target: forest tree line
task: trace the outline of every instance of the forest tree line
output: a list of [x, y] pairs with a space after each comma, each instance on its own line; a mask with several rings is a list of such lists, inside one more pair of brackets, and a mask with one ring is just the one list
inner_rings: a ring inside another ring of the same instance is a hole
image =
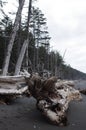
[[[86, 78], [86, 75], [72, 68], [71, 67], [71, 66], [65, 64], [64, 57], [60, 55], [61, 54], [57, 51], [53, 51], [50, 45], [50, 40], [51, 38], [49, 34], [47, 25], [47, 21], [44, 15], [40, 9], [36, 7], [32, 6], [31, 5], [31, 10], [30, 19], [26, 16], [24, 20], [21, 20], [21, 18], [18, 26], [20, 26], [19, 27], [17, 31], [13, 46], [11, 55], [10, 60], [8, 71], [11, 75], [12, 74], [14, 73], [17, 60], [24, 41], [27, 37], [28, 34], [29, 38], [29, 42], [26, 53], [25, 53], [22, 64], [21, 69], [21, 70], [26, 69], [31, 73], [33, 72], [37, 72], [41, 75], [43, 75], [43, 73], [57, 76], [63, 79], [75, 79]], [[3, 17], [1, 18], [0, 19], [0, 69], [2, 70], [4, 62], [4, 58], [6, 57], [7, 46], [8, 46], [11, 35], [13, 28], [14, 25], [12, 19], [4, 12], [3, 7], [5, 3], [1, 0], [0, 0], [0, 4], [1, 8], [0, 12]], [[28, 20], [29, 22], [29, 31], [28, 28]], [[12, 16], [14, 12], [11, 12]]]

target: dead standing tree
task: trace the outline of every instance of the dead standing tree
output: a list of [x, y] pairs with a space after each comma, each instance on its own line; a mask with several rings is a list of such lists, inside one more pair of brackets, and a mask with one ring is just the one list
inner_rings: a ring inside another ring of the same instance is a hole
[[19, 22], [21, 17], [21, 13], [24, 5], [25, 0], [21, 0], [21, 4], [19, 1], [19, 6], [18, 11], [17, 11], [15, 20], [14, 25], [11, 36], [11, 38], [8, 45], [7, 51], [4, 62], [2, 74], [3, 76], [7, 74], [9, 65], [10, 59], [11, 54], [14, 42], [17, 31], [19, 28]]
[[[32, 2], [32, 0], [29, 0], [29, 4], [28, 13], [28, 19], [27, 26], [28, 24], [27, 29], [27, 38], [24, 42], [21, 49], [17, 62], [15, 69], [15, 71], [14, 75], [18, 75], [20, 71], [22, 63], [24, 56], [26, 50], [29, 44], [29, 25], [31, 12]], [[28, 50], [27, 52], [27, 67], [28, 65]], [[31, 63], [29, 59], [29, 61], [31, 67]]]
[[[30, 35], [29, 37], [30, 31], [29, 30], [30, 24], [31, 12], [32, 4], [32, 0], [29, 0], [28, 12], [27, 25], [27, 37], [28, 41], [26, 49], [26, 69], [28, 72], [28, 61], [30, 66], [32, 68], [31, 66], [31, 62], [28, 55], [28, 48], [29, 44], [30, 40], [29, 42], [30, 38], [29, 39]], [[31, 68], [31, 71], [33, 70]]]

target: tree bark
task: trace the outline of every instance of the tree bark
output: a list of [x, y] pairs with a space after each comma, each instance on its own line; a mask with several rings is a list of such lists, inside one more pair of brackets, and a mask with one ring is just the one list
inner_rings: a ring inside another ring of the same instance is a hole
[[[20, 71], [22, 64], [22, 62], [26, 51], [26, 66], [28, 69], [28, 61], [30, 65], [31, 66], [31, 61], [30, 60], [28, 56], [28, 52], [29, 38], [29, 25], [31, 12], [32, 2], [32, 0], [29, 0], [29, 6], [28, 11], [28, 15], [27, 28], [27, 40], [25, 40], [21, 49], [20, 54], [18, 58], [17, 63], [15, 69], [14, 75], [18, 75]], [[31, 68], [31, 72], [32, 70], [32, 66]], [[27, 69], [27, 71], [28, 71], [28, 70]]]
[[[29, 60], [27, 59], [29, 59], [28, 52], [29, 40], [29, 30], [30, 20], [31, 12], [32, 4], [32, 0], [29, 0], [28, 13], [27, 28], [27, 34], [28, 44], [26, 48], [26, 69], [28, 72], [28, 64]], [[30, 60], [30, 62], [31, 62], [31, 61]]]
[[15, 69], [14, 75], [18, 75], [19, 74], [22, 63], [26, 49], [28, 44], [28, 40], [25, 40], [23, 44], [19, 55]]
[[[21, 36], [22, 38], [21, 31], [21, 19], [20, 17], [19, 26], [19, 31], [17, 32], [19, 32], [18, 36], [18, 40], [17, 51], [17, 56], [18, 58], [19, 54], [21, 47]], [[21, 0], [19, 0], [19, 4], [21, 4]]]
[[0, 85], [1, 83], [6, 84], [11, 84], [19, 82], [25, 82], [25, 80], [24, 76], [20, 75], [16, 75], [18, 76], [0, 76]]
[[21, 3], [20, 5], [19, 3], [19, 6], [16, 16], [14, 24], [14, 27], [12, 32], [10, 41], [9, 42], [6, 55], [3, 67], [3, 70], [2, 75], [6, 75], [8, 71], [9, 63], [12, 50], [13, 46], [13, 45], [17, 31], [19, 28], [19, 23], [21, 16], [21, 14], [25, 0], [22, 0]]

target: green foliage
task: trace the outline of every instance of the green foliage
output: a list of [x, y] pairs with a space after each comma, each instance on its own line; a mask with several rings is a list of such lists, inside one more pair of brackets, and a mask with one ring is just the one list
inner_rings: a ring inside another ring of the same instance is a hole
[[45, 59], [47, 55], [47, 53], [45, 47], [41, 46], [39, 48], [39, 55], [40, 53], [39, 57], [40, 63], [45, 63]]

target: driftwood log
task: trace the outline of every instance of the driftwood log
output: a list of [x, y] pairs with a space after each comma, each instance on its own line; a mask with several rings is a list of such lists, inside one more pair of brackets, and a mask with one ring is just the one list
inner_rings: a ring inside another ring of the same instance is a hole
[[24, 74], [17, 76], [0, 76], [0, 102], [3, 103], [7, 103], [13, 98], [24, 93], [27, 95], [30, 91], [30, 93], [37, 101], [37, 105], [36, 103], [37, 108], [50, 122], [59, 126], [63, 126], [67, 125], [67, 114], [66, 112], [68, 109], [70, 101], [75, 100], [81, 100], [82, 98], [80, 92], [74, 88], [74, 83], [71, 81], [60, 80], [55, 77], [52, 77], [46, 80], [41, 79], [41, 77], [36, 75], [30, 76], [29, 74], [23, 75]]
[[28, 90], [28, 87], [26, 83], [25, 76], [21, 75], [17, 75], [19, 76], [0, 76], [0, 103], [6, 104], [5, 103], [7, 104], [13, 99], [20, 96], [20, 95], [24, 94], [30, 96], [30, 94]]
[[75, 100], [81, 100], [82, 98], [80, 92], [74, 88], [74, 83], [70, 81], [60, 80], [59, 81], [56, 77], [52, 77], [48, 79], [43, 81], [39, 76], [33, 76], [28, 80], [27, 81], [29, 88], [29, 90], [33, 97], [35, 97], [37, 101], [37, 106], [38, 110], [40, 110], [43, 115], [52, 123], [59, 126], [63, 126], [67, 125], [67, 114], [66, 112], [68, 109], [70, 101]]
[[0, 76], [0, 94], [4, 94], [2, 95], [7, 94], [20, 94], [24, 92], [27, 88], [26, 84], [26, 80], [25, 80], [24, 76], [9, 76], [3, 77], [5, 76]]

